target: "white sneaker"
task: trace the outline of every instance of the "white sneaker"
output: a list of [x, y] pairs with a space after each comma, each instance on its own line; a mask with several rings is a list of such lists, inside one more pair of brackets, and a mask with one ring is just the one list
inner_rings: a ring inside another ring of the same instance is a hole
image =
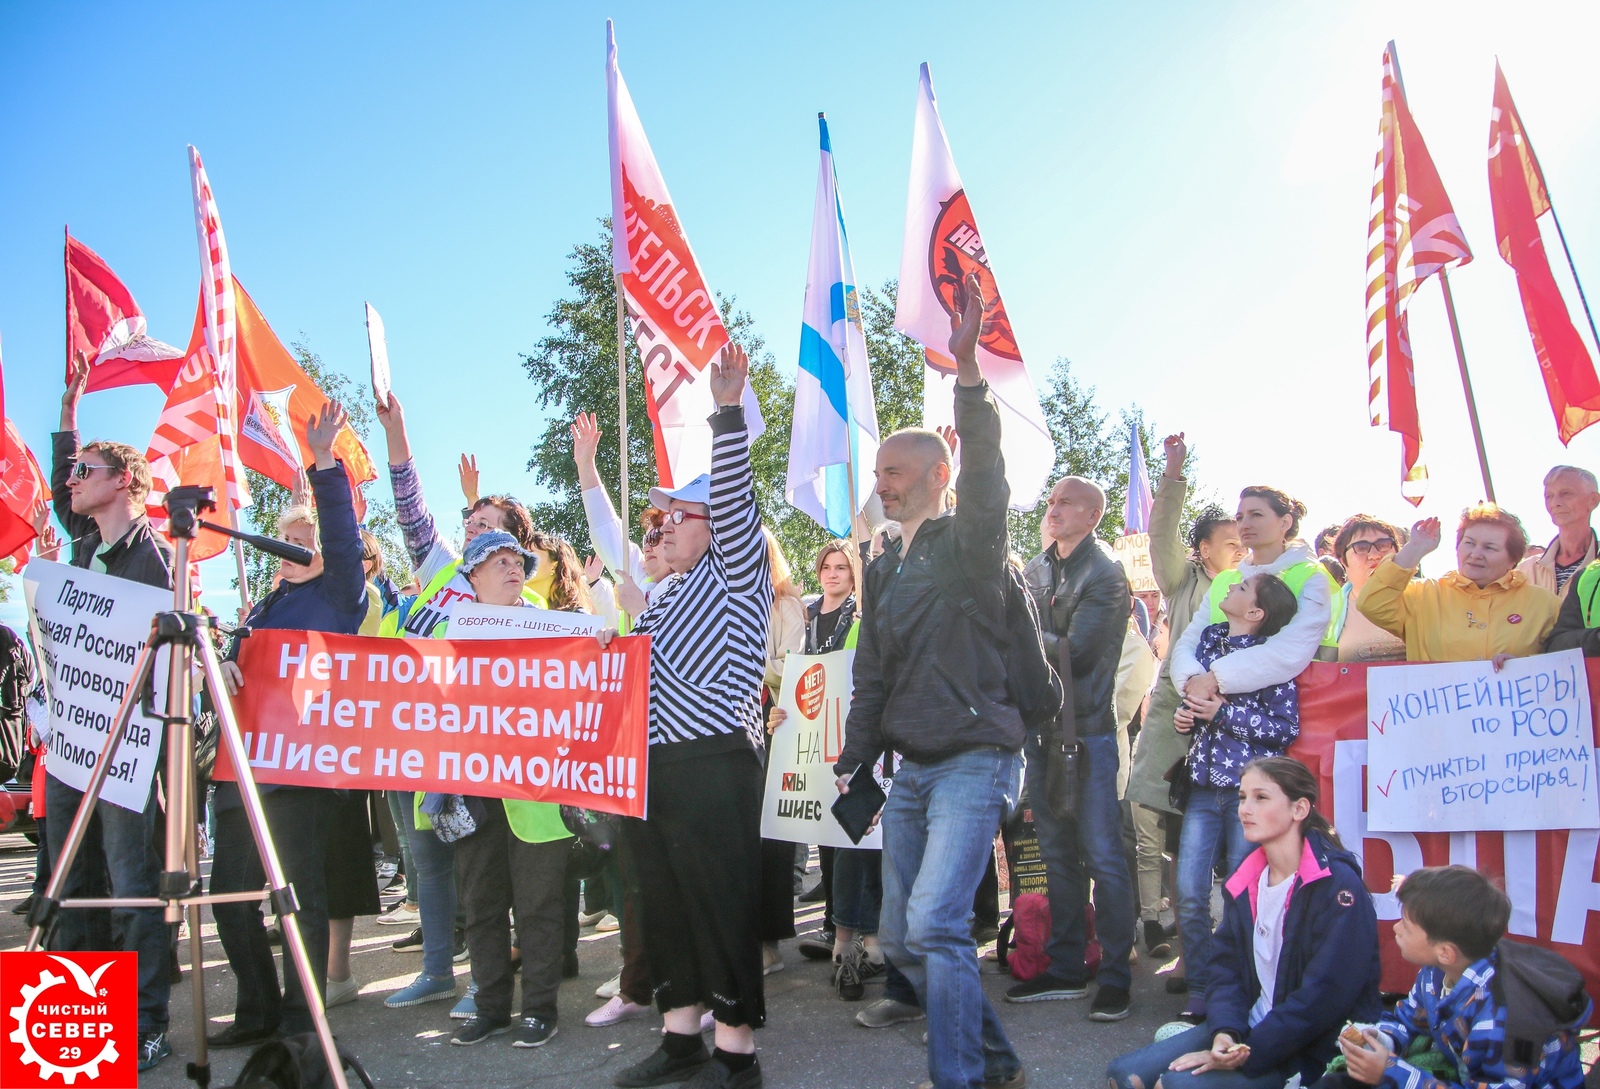
[[763, 943], [763, 975], [769, 975], [784, 969], [785, 963], [776, 943]]
[[614, 932], [620, 930], [620, 923], [613, 914], [607, 913], [595, 923], [595, 932], [602, 933]]
[[389, 910], [379, 914], [376, 919], [378, 925], [400, 925], [414, 927], [420, 925], [420, 913], [417, 907], [402, 899], [394, 904]]
[[610, 999], [618, 995], [620, 988], [620, 972], [603, 983], [596, 989], [595, 994], [597, 998]]
[[633, 1003], [615, 994], [606, 1004], [591, 1012], [585, 1019], [586, 1025], [593, 1027], [605, 1027], [625, 1021], [647, 1016], [651, 1013], [651, 1008]]
[[348, 979], [341, 981], [328, 979], [326, 991], [325, 1008], [330, 1008], [355, 1001], [359, 994], [361, 985], [352, 972]]
[[578, 919], [581, 928], [586, 928], [594, 925], [609, 915], [609, 912], [602, 910], [602, 911], [591, 913], [584, 913], [580, 912]]

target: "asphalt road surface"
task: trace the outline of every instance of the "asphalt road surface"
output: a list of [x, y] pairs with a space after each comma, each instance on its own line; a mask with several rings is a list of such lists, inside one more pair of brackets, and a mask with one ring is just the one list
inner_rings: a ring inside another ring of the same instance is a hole
[[[560, 988], [560, 1033], [542, 1049], [514, 1049], [506, 1035], [469, 1047], [450, 1046], [449, 1002], [437, 1002], [401, 1010], [385, 1009], [383, 998], [408, 983], [420, 969], [420, 953], [396, 953], [389, 946], [409, 928], [378, 925], [370, 918], [357, 920], [353, 945], [354, 971], [363, 984], [359, 1000], [329, 1011], [338, 1040], [360, 1058], [378, 1086], [386, 1087], [470, 1086], [474, 1089], [508, 1089], [539, 1085], [603, 1089], [616, 1071], [643, 1058], [658, 1044], [659, 1015], [607, 1028], [588, 1028], [582, 1018], [600, 1003], [593, 991], [621, 965], [617, 936], [584, 931], [579, 945], [581, 975]], [[927, 1076], [922, 1021], [876, 1031], [856, 1026], [854, 1013], [883, 994], [881, 985], [869, 985], [864, 1003], [846, 1003], [835, 996], [826, 964], [804, 960], [789, 941], [783, 945], [786, 968], [766, 977], [768, 1025], [756, 1035], [766, 1086], [811, 1089], [914, 1086]], [[1127, 1020], [1109, 1025], [1087, 1021], [1088, 1000], [1010, 1005], [1001, 999], [1009, 980], [992, 961], [983, 961], [983, 983], [1026, 1067], [1031, 1087], [1103, 1087], [1106, 1061], [1150, 1041], [1156, 1028], [1179, 1012], [1183, 998], [1164, 993], [1163, 978], [1147, 958], [1134, 965], [1133, 1012]], [[33, 871], [33, 850], [19, 835], [0, 836], [0, 949], [20, 948], [26, 937], [22, 921], [8, 910], [26, 895]], [[143, 1089], [175, 1089], [186, 1084], [185, 1063], [191, 1058], [194, 1027], [188, 978], [171, 992], [172, 1056], [140, 1080]], [[213, 1032], [229, 1022], [233, 1003], [232, 979], [208, 913], [204, 936], [207, 1011]], [[249, 1052], [225, 1051], [212, 1055], [212, 1085], [230, 1085]], [[820, 905], [798, 905], [801, 934], [819, 927]], [[455, 966], [462, 993], [471, 965]]]

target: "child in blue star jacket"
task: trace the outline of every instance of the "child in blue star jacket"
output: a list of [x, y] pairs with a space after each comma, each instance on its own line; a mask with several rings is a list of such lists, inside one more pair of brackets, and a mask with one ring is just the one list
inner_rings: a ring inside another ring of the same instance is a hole
[[[1205, 1019], [1205, 995], [1211, 946], [1211, 888], [1217, 861], [1225, 858], [1227, 874], [1236, 871], [1250, 849], [1237, 813], [1238, 791], [1244, 767], [1255, 759], [1280, 755], [1298, 736], [1298, 699], [1296, 683], [1292, 680], [1266, 688], [1203, 700], [1186, 697], [1173, 718], [1176, 730], [1194, 733], [1177, 793], [1188, 792], [1181, 805], [1185, 815], [1177, 862], [1178, 917], [1190, 997], [1180, 1018], [1197, 1024]], [[1203, 628], [1194, 655], [1205, 671], [1230, 652], [1262, 644], [1285, 627], [1297, 613], [1297, 598], [1285, 582], [1274, 574], [1258, 573], [1233, 582], [1218, 605], [1226, 620]]]

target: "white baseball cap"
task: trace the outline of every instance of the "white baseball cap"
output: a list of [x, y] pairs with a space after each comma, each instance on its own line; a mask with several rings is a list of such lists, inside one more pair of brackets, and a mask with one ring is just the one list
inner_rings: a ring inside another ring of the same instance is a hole
[[710, 506], [710, 475], [703, 473], [676, 489], [650, 488], [649, 501], [652, 507], [661, 510], [667, 510], [673, 500], [704, 504]]

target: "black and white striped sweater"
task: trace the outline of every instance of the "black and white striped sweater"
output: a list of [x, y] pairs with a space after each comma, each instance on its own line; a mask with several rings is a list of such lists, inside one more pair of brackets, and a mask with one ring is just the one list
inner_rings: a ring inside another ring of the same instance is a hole
[[[666, 581], [655, 593], [648, 608], [639, 617], [634, 631], [651, 635], [649, 740], [651, 747], [692, 743], [680, 755], [747, 744], [758, 750], [764, 745], [759, 698], [766, 660], [766, 635], [773, 598], [768, 556], [753, 485], [748, 436], [742, 408], [734, 406], [709, 417], [713, 438], [710, 494], [711, 546], [695, 567]], [[671, 750], [655, 750], [662, 758]]]

